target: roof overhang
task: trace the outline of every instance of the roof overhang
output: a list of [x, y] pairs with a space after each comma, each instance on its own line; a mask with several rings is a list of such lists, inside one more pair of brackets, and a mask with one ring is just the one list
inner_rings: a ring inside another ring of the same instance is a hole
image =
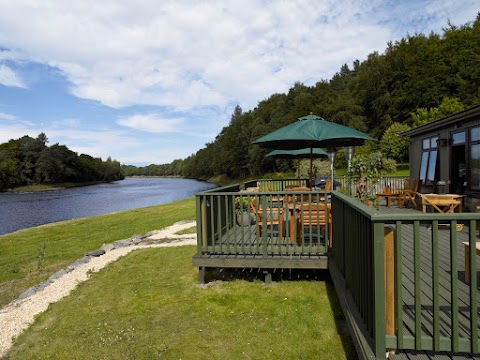
[[452, 114], [448, 116], [415, 128], [410, 130], [403, 131], [398, 133], [400, 136], [405, 137], [403, 136], [409, 137], [423, 134], [432, 132], [441, 128], [447, 127], [452, 125], [458, 122], [462, 122], [470, 119], [474, 117], [479, 116], [480, 118], [480, 104], [462, 111]]

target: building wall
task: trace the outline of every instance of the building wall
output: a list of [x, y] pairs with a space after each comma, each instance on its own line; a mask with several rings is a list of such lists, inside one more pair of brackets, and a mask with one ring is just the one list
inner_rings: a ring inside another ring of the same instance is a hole
[[[468, 128], [480, 125], [480, 110], [477, 106], [474, 113], [470, 113], [463, 118], [458, 116], [452, 115], [452, 121], [447, 123], [448, 118], [442, 119], [444, 121], [437, 121], [439, 126], [432, 126], [424, 131], [414, 131], [416, 134], [410, 134], [410, 147], [409, 151], [410, 169], [410, 177], [419, 179], [422, 154], [422, 143], [423, 139], [437, 136], [441, 139], [450, 139], [452, 132], [458, 131], [464, 129], [468, 132]], [[453, 192], [449, 185], [451, 184], [452, 148], [449, 142], [443, 146], [438, 145], [438, 155], [440, 160], [439, 165], [439, 176], [438, 180], [444, 180], [447, 184], [447, 192]], [[477, 211], [477, 206], [480, 206], [480, 194], [475, 194], [469, 193], [466, 197], [464, 203], [464, 207], [466, 211]], [[423, 194], [437, 191], [434, 185], [423, 184], [420, 190]], [[468, 145], [466, 145], [466, 156], [468, 156]]]

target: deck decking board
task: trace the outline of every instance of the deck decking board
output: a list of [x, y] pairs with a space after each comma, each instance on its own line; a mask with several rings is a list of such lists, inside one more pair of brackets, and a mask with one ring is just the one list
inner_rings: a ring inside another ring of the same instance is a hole
[[[422, 271], [422, 298], [424, 300], [422, 305], [423, 313], [430, 315], [425, 319], [431, 322], [434, 320], [431, 318], [432, 312], [427, 308], [432, 305], [431, 290], [428, 280], [430, 279], [427, 272]], [[413, 276], [413, 272], [408, 267], [404, 267], [403, 270], [404, 279], [409, 280], [404, 282], [404, 306], [408, 308], [410, 307], [414, 300], [414, 293], [408, 285], [412, 282]], [[440, 292], [443, 296], [439, 298], [443, 300], [441, 305], [446, 316], [442, 318], [442, 322], [446, 322], [446, 326], [448, 326], [448, 333], [450, 333], [451, 324], [449, 320], [450, 316], [449, 309], [450, 311], [449, 298], [445, 298], [448, 294], [449, 288], [444, 283], [450, 279], [442, 277], [443, 282], [442, 287], [444, 291]], [[463, 300], [462, 302], [466, 309], [467, 303]], [[411, 330], [411, 323], [406, 326]], [[408, 316], [405, 320], [403, 321], [408, 322]], [[431, 335], [430, 331], [426, 335]], [[465, 332], [461, 335], [466, 336]], [[464, 320], [468, 320], [466, 317]], [[466, 292], [464, 295], [467, 296]]]
[[[450, 336], [452, 331], [458, 331], [459, 337], [469, 339], [470, 334], [470, 288], [464, 281], [464, 246], [462, 242], [467, 241], [470, 234], [470, 224], [464, 224], [464, 230], [459, 232], [439, 223], [437, 230], [434, 226], [430, 229], [421, 224], [418, 233], [420, 245], [419, 258], [420, 272], [416, 278], [414, 258], [415, 251], [413, 225], [403, 223], [401, 231], [403, 241], [401, 245], [402, 257], [402, 308], [403, 332], [407, 345], [415, 335], [415, 324], [414, 320], [415, 308], [415, 279], [420, 279], [422, 326], [422, 336], [432, 337], [434, 314], [433, 308], [432, 265], [432, 231], [438, 231], [438, 265], [439, 316], [439, 337]], [[443, 352], [403, 350], [390, 357], [394, 360], [447, 359], [451, 360], [480, 359], [480, 354]], [[453, 270], [450, 260], [451, 247], [450, 238], [455, 242], [455, 258]], [[398, 209], [381, 207], [379, 212], [398, 212]], [[456, 294], [451, 295], [451, 286], [453, 276], [456, 280], [455, 289]], [[480, 259], [476, 255], [475, 260], [477, 272], [477, 280], [480, 267]], [[452, 315], [452, 309], [457, 312], [456, 321]], [[457, 300], [452, 306], [452, 299], [456, 295]], [[478, 287], [474, 298], [478, 300]], [[477, 303], [477, 311], [471, 311], [479, 314]], [[406, 209], [410, 211], [417, 212], [413, 209]], [[456, 322], [459, 326], [454, 326]], [[479, 327], [477, 323], [477, 332]]]

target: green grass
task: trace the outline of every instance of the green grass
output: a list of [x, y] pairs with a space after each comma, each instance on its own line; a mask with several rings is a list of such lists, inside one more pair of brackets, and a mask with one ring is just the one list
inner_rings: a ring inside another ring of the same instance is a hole
[[192, 234], [196, 233], [196, 228], [197, 230], [196, 226], [193, 226], [193, 227], [182, 230], [177, 232], [176, 234], [180, 235], [187, 234]]
[[97, 249], [103, 244], [130, 237], [136, 234], [141, 234], [170, 225], [178, 221], [195, 219], [195, 199], [191, 198], [163, 205], [142, 208], [94, 217], [85, 218], [31, 228], [0, 236], [0, 308], [18, 297], [20, 293], [32, 286], [41, 283], [58, 270], [64, 268], [77, 259], [82, 257], [86, 252]]
[[214, 284], [205, 288], [196, 287], [198, 270], [192, 266], [191, 259], [196, 247], [188, 246], [176, 248], [138, 250], [115, 262], [98, 273], [92, 273], [90, 280], [78, 286], [70, 296], [50, 306], [46, 312], [38, 316], [34, 324], [17, 339], [6, 359], [235, 359], [356, 359], [351, 341], [344, 333], [345, 326], [333, 287], [328, 281], [286, 281], [267, 286], [263, 282], [238, 280]]

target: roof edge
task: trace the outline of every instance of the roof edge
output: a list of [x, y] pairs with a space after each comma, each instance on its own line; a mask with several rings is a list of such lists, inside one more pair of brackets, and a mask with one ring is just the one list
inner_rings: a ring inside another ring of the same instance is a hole
[[447, 116], [443, 118], [439, 119], [409, 130], [404, 131], [397, 133], [401, 136], [405, 136], [409, 137], [415, 135], [421, 134], [440, 127], [454, 123], [458, 121], [467, 119], [476, 115], [480, 115], [480, 105], [477, 105], [461, 111]]

